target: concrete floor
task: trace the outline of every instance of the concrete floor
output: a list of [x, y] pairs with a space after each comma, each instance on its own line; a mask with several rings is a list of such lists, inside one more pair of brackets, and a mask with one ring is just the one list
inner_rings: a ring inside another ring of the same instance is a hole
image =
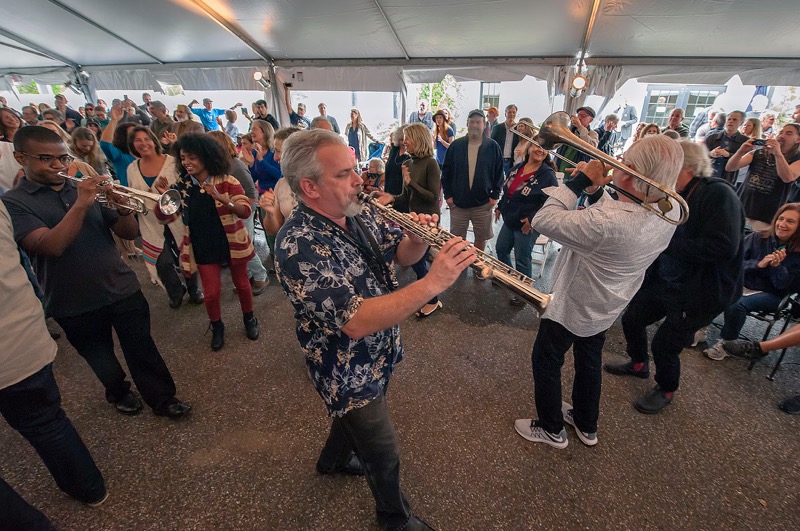
[[[534, 415], [529, 353], [538, 327], [533, 309], [510, 307], [508, 293], [468, 272], [442, 297], [444, 309], [426, 320], [407, 319], [401, 326], [408, 357], [395, 374], [389, 401], [401, 448], [402, 485], [416, 512], [440, 530], [531, 529], [800, 529], [800, 418], [783, 414], [775, 406], [783, 397], [800, 392], [799, 366], [787, 363], [772, 383], [766, 379], [774, 354], [749, 373], [741, 360], [711, 361], [695, 350], [684, 350], [682, 384], [674, 403], [659, 416], [642, 416], [630, 404], [654, 382], [606, 376], [603, 392], [598, 446], [587, 449], [569, 430], [570, 444], [564, 451], [530, 443], [515, 434], [513, 420]], [[313, 467], [329, 426], [320, 398], [309, 383], [294, 332], [292, 309], [276, 281], [255, 302], [263, 336], [256, 343], [246, 340], [229, 277], [224, 276], [223, 315], [227, 325], [226, 347], [218, 353], [210, 352], [204, 308], [189, 306], [170, 311], [163, 291], [147, 283], [143, 288], [152, 308], [154, 337], [177, 382], [179, 397], [194, 406], [188, 418], [175, 422], [145, 412], [133, 418], [119, 415], [104, 401], [102, 386], [64, 338], [54, 367], [65, 408], [93, 454], [106, 479], [111, 498], [99, 509], [86, 508], [60, 492], [30, 445], [4, 423], [0, 423], [0, 474], [62, 530], [349, 530], [376, 529], [372, 498], [363, 478], [318, 476]], [[609, 331], [604, 356], [607, 361], [623, 360], [624, 342], [618, 324]], [[572, 360], [568, 357], [564, 370], [565, 398], [570, 395]], [[550, 277], [546, 274], [536, 285], [547, 291]], [[746, 331], [759, 336], [761, 328], [750, 323]], [[404, 270], [400, 279], [411, 282], [414, 273]], [[797, 352], [789, 352], [787, 362], [798, 361]], [[139, 263], [133, 267], [145, 279], [144, 267]]]

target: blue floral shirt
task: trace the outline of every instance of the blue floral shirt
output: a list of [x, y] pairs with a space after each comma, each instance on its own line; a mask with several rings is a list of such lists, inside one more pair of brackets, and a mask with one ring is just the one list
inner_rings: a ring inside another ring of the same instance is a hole
[[[354, 409], [364, 406], [382, 394], [395, 364], [401, 361], [403, 353], [398, 324], [355, 341], [342, 331], [343, 327], [358, 311], [364, 299], [388, 294], [390, 290], [370, 268], [360, 248], [344, 235], [344, 231], [332, 226], [311, 209], [295, 208], [276, 237], [276, 269], [284, 290], [295, 308], [297, 337], [306, 357], [306, 362], [312, 382], [325, 403], [330, 416], [339, 417]], [[388, 264], [394, 260], [397, 246], [403, 237], [402, 230], [389, 224], [369, 206], [365, 206], [359, 216], [378, 244]], [[353, 220], [348, 218], [350, 234], [355, 235]], [[394, 283], [394, 270], [389, 266], [388, 271]]]

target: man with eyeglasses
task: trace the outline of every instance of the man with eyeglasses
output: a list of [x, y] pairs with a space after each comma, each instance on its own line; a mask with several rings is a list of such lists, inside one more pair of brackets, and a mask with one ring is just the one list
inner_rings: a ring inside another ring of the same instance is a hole
[[[599, 139], [598, 134], [590, 128], [591, 123], [597, 114], [592, 107], [584, 106], [577, 109], [576, 115], [571, 118], [570, 131], [581, 139], [594, 147], [598, 147]], [[562, 144], [556, 152], [575, 164], [570, 164], [569, 162], [559, 159], [557, 165], [559, 172], [568, 173], [578, 162], [588, 162], [592, 157], [567, 144]]]
[[[105, 388], [106, 398], [121, 414], [134, 415], [141, 411], [142, 405], [115, 356], [112, 329], [116, 332], [132, 378], [143, 398], [156, 415], [179, 419], [191, 408], [175, 397], [175, 383], [150, 334], [150, 310], [135, 274], [122, 259], [112, 237], [112, 232], [123, 239], [134, 239], [138, 233], [138, 223], [130, 210], [101, 208], [95, 199], [100, 187], [112, 203], [116, 199], [103, 183], [107, 177], [97, 176], [88, 164], [72, 161], [62, 140], [55, 132], [43, 127], [25, 127], [14, 136], [14, 157], [22, 165], [25, 175], [16, 188], [1, 197], [13, 221], [15, 240], [30, 256], [45, 294], [45, 309], [63, 329], [70, 343], [88, 363]], [[63, 172], [82, 173], [88, 177], [77, 184], [63, 177]], [[87, 273], [87, 260], [91, 260], [91, 274]]]

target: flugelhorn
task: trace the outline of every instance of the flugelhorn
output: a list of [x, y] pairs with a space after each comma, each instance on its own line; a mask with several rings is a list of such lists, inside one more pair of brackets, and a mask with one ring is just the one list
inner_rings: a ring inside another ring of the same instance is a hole
[[[526, 276], [479, 249], [473, 248], [478, 258], [471, 266], [485, 277], [494, 279], [505, 288], [531, 305], [541, 314], [545, 311], [553, 296], [541, 292], [533, 288], [534, 280]], [[372, 205], [385, 219], [398, 225], [409, 233], [414, 235], [438, 251], [446, 242], [455, 237], [452, 233], [438, 227], [425, 227], [412, 220], [410, 215], [399, 212], [388, 206], [383, 205], [377, 200], [377, 195], [374, 191], [372, 194], [360, 193], [358, 198], [363, 202]]]
[[[665, 187], [628, 167], [576, 136], [570, 129], [571, 120], [569, 114], [563, 111], [559, 111], [552, 114], [543, 122], [538, 134], [535, 138], [517, 131], [518, 123], [508, 129], [513, 133], [551, 153], [556, 157], [574, 166], [574, 162], [553, 151], [558, 144], [565, 144], [593, 157], [610, 166], [625, 172], [646, 183], [649, 187], [658, 191], [662, 196], [652, 203], [648, 194], [642, 199], [610, 183], [606, 185], [668, 222], [677, 225], [684, 223], [688, 219], [689, 211], [687, 203], [678, 193]], [[672, 200], [678, 205], [680, 212], [678, 219], [673, 219], [667, 215], [673, 208]], [[654, 202], [658, 207], [653, 207]]]
[[[113, 194], [122, 199], [122, 201], [110, 201], [104, 191], [99, 191], [96, 196], [96, 200], [101, 206], [115, 210], [121, 208], [134, 211], [143, 214], [147, 214], [149, 210], [145, 200], [158, 204], [162, 213], [169, 215], [176, 213], [179, 209], [181, 204], [180, 192], [172, 188], [161, 194], [147, 192], [117, 184], [108, 179], [100, 183], [100, 186], [111, 186]], [[69, 175], [64, 172], [60, 172], [59, 176], [79, 183], [85, 179]]]

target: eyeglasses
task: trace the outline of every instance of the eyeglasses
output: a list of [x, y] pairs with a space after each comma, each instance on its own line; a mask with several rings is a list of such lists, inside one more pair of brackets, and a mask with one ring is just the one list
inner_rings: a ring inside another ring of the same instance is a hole
[[71, 163], [74, 159], [74, 157], [67, 155], [56, 156], [46, 155], [35, 155], [24, 152], [20, 152], [24, 155], [33, 158], [37, 159], [43, 163], [48, 165], [52, 164], [56, 159], [63, 165], [67, 165]]

